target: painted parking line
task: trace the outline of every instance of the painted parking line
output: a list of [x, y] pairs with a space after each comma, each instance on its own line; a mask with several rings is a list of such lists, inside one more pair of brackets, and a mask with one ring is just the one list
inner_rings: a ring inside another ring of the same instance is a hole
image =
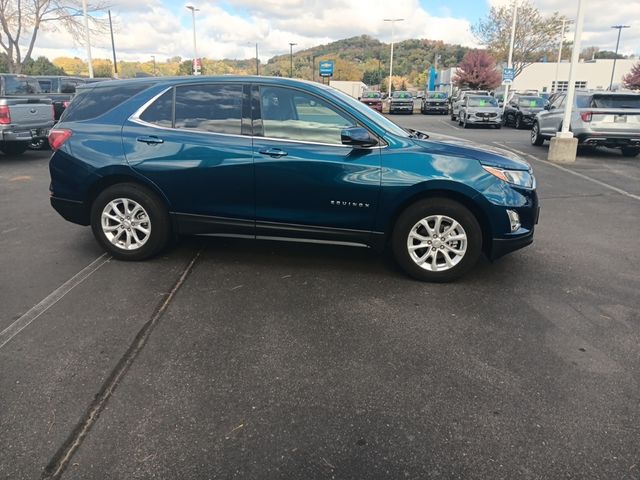
[[492, 142], [501, 147], [523, 156], [525, 156], [535, 161], [539, 162], [588, 181], [616, 192], [627, 197], [640, 201], [640, 196], [629, 192], [625, 190], [597, 179], [591, 177], [587, 175], [570, 169], [549, 161], [541, 159], [535, 156], [506, 145], [505, 143], [499, 142]]
[[40, 302], [12, 323], [0, 333], [0, 349], [4, 346], [41, 315], [54, 305], [73, 289], [82, 283], [112, 258], [109, 254], [104, 253], [83, 269], [57, 288]]
[[448, 126], [449, 127], [457, 130], [461, 130], [462, 129], [457, 126], [453, 125], [452, 124], [441, 119], [438, 119], [438, 121], [444, 125]]

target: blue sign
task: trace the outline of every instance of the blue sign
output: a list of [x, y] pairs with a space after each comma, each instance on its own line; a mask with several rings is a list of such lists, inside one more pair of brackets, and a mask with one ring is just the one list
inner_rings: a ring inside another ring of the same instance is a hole
[[325, 77], [329, 77], [333, 76], [334, 70], [334, 61], [328, 60], [330, 61], [321, 61], [319, 65], [319, 72], [320, 76]]
[[428, 83], [427, 90], [430, 91], [434, 91], [435, 89], [436, 80], [438, 76], [438, 75], [433, 65], [429, 68], [428, 75]]
[[502, 80], [503, 84], [508, 83], [512, 83], [514, 79], [515, 75], [515, 69], [513, 68], [503, 68], [502, 75]]

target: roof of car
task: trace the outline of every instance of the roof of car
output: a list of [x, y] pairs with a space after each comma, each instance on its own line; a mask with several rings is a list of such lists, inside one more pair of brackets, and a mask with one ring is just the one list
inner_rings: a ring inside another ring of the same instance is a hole
[[334, 88], [319, 83], [306, 80], [278, 77], [238, 75], [219, 75], [217, 76], [184, 76], [162, 77], [148, 77], [116, 80], [104, 79], [108, 81], [97, 82], [90, 85], [91, 88], [102, 88], [112, 86], [116, 83], [120, 86], [125, 86], [137, 84], [147, 84], [151, 85], [156, 84], [195, 84], [213, 81], [217, 82], [222, 81], [244, 83], [260, 83], [284, 85], [311, 85], [317, 88], [332, 89]]

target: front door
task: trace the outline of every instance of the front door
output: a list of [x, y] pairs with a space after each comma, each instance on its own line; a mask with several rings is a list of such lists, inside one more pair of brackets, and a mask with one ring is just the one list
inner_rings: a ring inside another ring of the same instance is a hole
[[253, 234], [254, 208], [253, 146], [250, 134], [250, 117], [246, 115], [245, 135], [243, 135], [243, 98], [248, 97], [249, 87], [238, 84], [205, 83], [178, 86], [165, 92], [142, 113], [126, 123], [123, 129], [123, 139], [127, 159], [132, 168], [158, 186], [166, 195], [183, 233], [240, 233]]
[[380, 190], [380, 148], [352, 148], [341, 143], [341, 132], [345, 127], [354, 126], [358, 123], [349, 115], [324, 99], [299, 89], [264, 85], [253, 90], [254, 132], [254, 152], [256, 187], [256, 231], [258, 235], [345, 240], [366, 236], [373, 226]]

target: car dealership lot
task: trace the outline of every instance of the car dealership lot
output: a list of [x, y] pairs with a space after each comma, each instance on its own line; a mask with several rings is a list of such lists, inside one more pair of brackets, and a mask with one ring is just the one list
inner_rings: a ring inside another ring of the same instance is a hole
[[[389, 258], [360, 249], [211, 238], [186, 239], [160, 257], [144, 263], [123, 263], [104, 257], [88, 229], [64, 222], [48, 205], [47, 152], [29, 152], [21, 158], [0, 157], [0, 333], [0, 478], [35, 478], [61, 472], [67, 478], [640, 478], [638, 444], [640, 417], [640, 307], [637, 239], [640, 235], [640, 159], [624, 158], [614, 151], [583, 152], [575, 165], [560, 167], [529, 157], [546, 158], [547, 147], [530, 147], [526, 130], [461, 129], [446, 116], [393, 115], [402, 125], [518, 150], [533, 164], [543, 209], [533, 245], [491, 264], [483, 259], [471, 274], [453, 285], [424, 284], [406, 278]], [[66, 464], [68, 446], [79, 440], [80, 446]]]

